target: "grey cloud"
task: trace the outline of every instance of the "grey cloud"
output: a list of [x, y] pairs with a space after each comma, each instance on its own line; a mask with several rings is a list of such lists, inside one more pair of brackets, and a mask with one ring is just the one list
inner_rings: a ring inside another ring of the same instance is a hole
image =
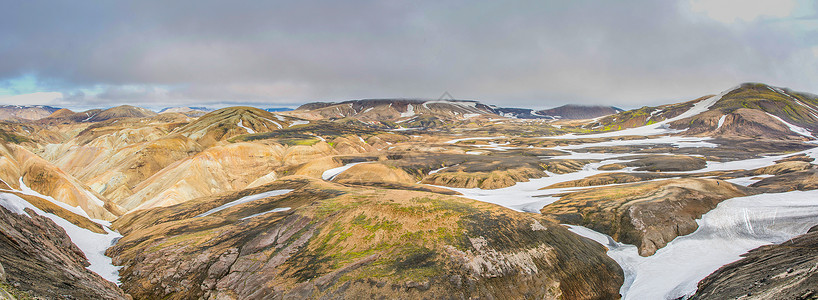
[[[628, 107], [689, 99], [722, 90], [743, 81], [761, 81], [815, 91], [816, 68], [806, 69], [816, 58], [800, 55], [811, 42], [767, 21], [738, 28], [684, 14], [679, 1], [333, 1], [204, 1], [66, 2], [18, 1], [5, 4], [10, 8], [0, 14], [0, 78], [10, 78], [34, 72], [49, 87], [69, 95], [64, 102], [86, 105], [127, 102], [156, 103], [283, 103], [377, 97], [410, 97], [433, 98], [448, 90], [459, 98], [479, 99], [489, 103], [542, 108], [567, 103], [608, 103]], [[104, 86], [102, 93], [92, 96], [76, 89]], [[794, 60], [808, 60], [799, 65]]]

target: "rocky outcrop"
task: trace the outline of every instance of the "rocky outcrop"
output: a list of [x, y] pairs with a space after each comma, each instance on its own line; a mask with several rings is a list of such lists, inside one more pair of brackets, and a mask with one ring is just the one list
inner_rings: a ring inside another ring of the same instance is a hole
[[644, 173], [629, 173], [619, 172], [605, 173], [594, 175], [581, 179], [557, 183], [540, 189], [542, 190], [560, 188], [578, 187], [597, 186], [615, 184], [631, 183], [665, 178], [682, 177], [686, 176], [693, 177], [707, 177], [723, 175], [728, 172], [722, 171], [717, 171], [713, 172], [693, 173], [688, 174], [676, 173], [662, 173], [658, 172]]
[[[545, 217], [517, 212], [472, 200], [422, 192], [349, 187], [302, 177], [287, 177], [265, 186], [236, 193], [194, 200], [174, 206], [151, 209], [128, 214], [113, 224], [125, 235], [109, 252], [123, 268], [123, 289], [138, 298], [188, 299], [347, 298], [499, 298], [596, 299], [617, 298], [623, 272], [605, 253], [605, 248], [589, 240], [577, 236]], [[294, 189], [289, 193], [241, 204], [201, 218], [196, 215], [244, 196], [277, 189]], [[269, 212], [283, 206], [290, 210]]]
[[650, 256], [676, 237], [694, 232], [698, 227], [695, 220], [705, 213], [715, 208], [718, 203], [726, 199], [747, 195], [742, 190], [731, 184], [720, 180], [706, 179], [671, 179], [644, 183], [628, 184], [606, 187], [593, 188], [564, 195], [557, 201], [544, 207], [541, 212], [546, 215], [550, 215], [564, 223], [584, 226], [609, 235], [620, 242], [636, 245], [641, 256]]
[[355, 165], [333, 178], [333, 181], [341, 183], [349, 183], [354, 184], [358, 183], [379, 182], [391, 182], [404, 183], [408, 184], [418, 182], [414, 178], [401, 169], [399, 168], [387, 166], [379, 163], [365, 163]]
[[538, 169], [522, 167], [524, 168], [519, 168], [503, 170], [497, 170], [489, 172], [475, 172], [453, 171], [445, 170], [425, 177], [422, 182], [426, 184], [437, 185], [451, 187], [467, 188], [496, 189], [512, 186], [519, 182], [525, 182], [530, 179], [548, 176], [542, 170]]
[[805, 140], [805, 137], [790, 130], [787, 126], [777, 119], [769, 114], [761, 110], [745, 108], [740, 108], [736, 110], [728, 113], [717, 110], [706, 112], [692, 118], [678, 121], [671, 124], [674, 128], [687, 128], [685, 135], [693, 135], [730, 138], [751, 138]]
[[757, 188], [764, 192], [773, 193], [784, 192], [798, 190], [811, 190], [818, 189], [818, 169], [811, 169], [803, 171], [791, 172], [782, 175], [766, 178], [750, 185], [750, 187]]
[[699, 282], [697, 292], [689, 299], [818, 299], [818, 273], [815, 268], [818, 264], [818, 225], [807, 233], [780, 244], [763, 246], [744, 254], [744, 258], [731, 264], [726, 265]]
[[5, 272], [6, 281], [18, 290], [27, 292], [32, 296], [54, 299], [126, 299], [126, 295], [114, 284], [85, 268], [89, 264], [81, 250], [74, 245], [63, 229], [51, 220], [37, 214], [29, 209], [25, 209], [29, 216], [13, 213], [0, 205], [0, 262]]
[[665, 172], [670, 172], [691, 171], [700, 169], [706, 167], [706, 160], [702, 158], [682, 155], [652, 155], [650, 156], [646, 156], [624, 157], [620, 159], [635, 159], [632, 161], [626, 162], [621, 164], [630, 167], [636, 167], [636, 171]]

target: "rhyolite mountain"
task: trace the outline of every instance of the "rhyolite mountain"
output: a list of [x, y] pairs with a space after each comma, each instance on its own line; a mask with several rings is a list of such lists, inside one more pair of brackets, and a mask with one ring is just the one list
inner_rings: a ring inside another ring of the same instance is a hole
[[[130, 105], [76, 112], [63, 108], [40, 120], [0, 122], [0, 233], [0, 262], [7, 272], [1, 290], [41, 297], [165, 299], [366, 298], [516, 298], [583, 299], [640, 298], [644, 279], [670, 277], [643, 273], [653, 258], [675, 250], [679, 241], [710, 225], [699, 222], [734, 199], [765, 195], [787, 197], [792, 190], [813, 193], [818, 186], [814, 130], [818, 130], [818, 102], [814, 95], [749, 82], [723, 92], [673, 104], [623, 111], [610, 107], [565, 106], [546, 111], [485, 105], [476, 101], [388, 99], [306, 104], [293, 111], [271, 111], [250, 107], [231, 107], [206, 112], [191, 108], [170, 108], [157, 113]], [[774, 244], [722, 263], [676, 287], [655, 286], [654, 291], [692, 295], [698, 282], [700, 298], [719, 297], [722, 287], [732, 295], [763, 294], [744, 290], [751, 280], [755, 290], [801, 296], [812, 277], [779, 276], [757, 284], [764, 269], [809, 275], [809, 252]], [[109, 265], [121, 266], [118, 277], [93, 272], [102, 258], [86, 247], [105, 235]], [[818, 225], [818, 213], [810, 214], [815, 205], [800, 210], [807, 214], [780, 221]], [[749, 218], [734, 221], [761, 231], [765, 225]], [[627, 261], [613, 253], [624, 247], [634, 248]], [[813, 237], [804, 235], [791, 242], [809, 247]], [[608, 241], [592, 240], [581, 230], [592, 230]], [[671, 270], [670, 264], [648, 270]], [[788, 239], [807, 232], [794, 232]]]
[[16, 122], [25, 121], [38, 120], [48, 116], [61, 108], [41, 105], [24, 106], [20, 105], [0, 105], [0, 120], [13, 121], [18, 121]]

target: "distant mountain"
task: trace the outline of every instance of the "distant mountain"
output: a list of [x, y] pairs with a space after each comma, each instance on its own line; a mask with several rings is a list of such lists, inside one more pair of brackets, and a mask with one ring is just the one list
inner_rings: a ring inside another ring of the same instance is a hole
[[272, 112], [278, 112], [291, 111], [294, 109], [290, 108], [266, 108], [265, 111]]
[[37, 120], [47, 117], [61, 108], [39, 105], [30, 106], [10, 105], [0, 105], [0, 120], [20, 121]]
[[205, 107], [168, 107], [159, 111], [160, 114], [165, 113], [180, 113], [190, 117], [199, 117], [209, 112], [214, 111]]
[[158, 114], [150, 110], [144, 108], [127, 105], [123, 105], [104, 110], [95, 115], [86, 121], [95, 122], [103, 121], [116, 118], [131, 117], [143, 118], [144, 117], [152, 117]]
[[624, 111], [622, 109], [610, 106], [587, 106], [570, 104], [554, 108], [538, 111], [531, 114], [538, 116], [550, 117], [558, 119], [591, 119], [614, 114]]
[[555, 119], [555, 117], [548, 115], [540, 115], [537, 111], [533, 109], [519, 108], [508, 108], [492, 106], [491, 107], [495, 113], [501, 116], [509, 118], [524, 119]]
[[213, 110], [203, 107], [167, 107], [160, 110], [159, 113], [171, 112], [182, 113], [192, 111], [204, 111], [208, 112]]
[[430, 128], [439, 126], [448, 122], [475, 119], [489, 119], [500, 118], [490, 106], [471, 100], [437, 100], [433, 101], [410, 99], [364, 99], [330, 103], [322, 102], [305, 104], [295, 110], [295, 115], [308, 119], [335, 119], [352, 118], [367, 124], [378, 124], [398, 129], [403, 128]]

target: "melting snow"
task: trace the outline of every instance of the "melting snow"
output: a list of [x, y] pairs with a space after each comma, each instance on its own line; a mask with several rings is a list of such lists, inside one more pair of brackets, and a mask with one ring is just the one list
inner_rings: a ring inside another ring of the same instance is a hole
[[718, 122], [718, 126], [717, 126], [716, 130], [720, 129], [721, 126], [722, 128], [723, 123], [724, 123], [727, 116], [728, 115], [722, 115], [719, 120]]
[[406, 112], [400, 113], [400, 117], [410, 117], [415, 115], [415, 113], [411, 104], [409, 104], [408, 103]]
[[608, 255], [618, 262], [626, 274], [625, 282], [620, 291], [624, 299], [672, 299], [689, 295], [694, 292], [699, 281], [722, 266], [740, 259], [740, 255], [763, 245], [783, 242], [795, 236], [805, 233], [812, 226], [818, 222], [818, 190], [811, 191], [798, 191], [776, 194], [765, 194], [728, 199], [724, 201], [697, 221], [699, 228], [692, 234], [676, 238], [649, 258], [639, 256], [636, 246], [613, 242], [608, 236], [577, 226], [569, 226], [573, 232], [601, 243], [609, 248]]
[[243, 124], [243, 120], [239, 120], [237, 124], [237, 126], [242, 128], [246, 130], [248, 133], [253, 134], [256, 132], [252, 129], [244, 126]]
[[245, 203], [254, 201], [265, 198], [283, 195], [293, 191], [292, 189], [284, 189], [280, 190], [275, 190], [253, 195], [246, 196], [215, 208], [196, 216], [197, 217], [203, 217], [221, 211], [230, 207]]
[[255, 214], [245, 217], [239, 220], [244, 220], [259, 216], [271, 213], [287, 211], [291, 209], [290, 207], [285, 207], [281, 208], [276, 208], [272, 210], [260, 213]]
[[553, 149], [559, 150], [578, 149], [593, 147], [603, 147], [629, 145], [640, 145], [663, 144], [671, 144], [679, 148], [692, 147], [703, 147], [714, 148], [719, 145], [707, 141], [713, 139], [708, 137], [692, 137], [670, 136], [663, 136], [661, 137], [644, 139], [624, 140], [614, 140], [602, 142], [588, 143], [574, 145], [553, 147]]
[[[764, 178], [772, 177], [774, 175], [763, 174], [761, 175], [757, 175], [745, 177], [741, 177], [732, 179], [724, 180], [726, 181], [737, 185], [748, 186], [759, 181]], [[758, 178], [760, 179], [755, 179]]]
[[303, 120], [295, 120], [288, 126], [291, 127], [301, 125], [305, 125], [310, 123], [309, 121]]
[[353, 166], [365, 162], [356, 162], [354, 163], [350, 163], [343, 166], [327, 170], [322, 173], [322, 177], [324, 180], [328, 180], [330, 181], [339, 174], [345, 171]]
[[445, 142], [447, 144], [454, 144], [458, 142], [464, 141], [475, 140], [489, 140], [507, 138], [504, 136], [498, 136], [496, 137], [478, 137], [466, 138], [456, 139]]
[[810, 131], [806, 129], [792, 124], [785, 121], [779, 117], [768, 113], [766, 113], [770, 116], [774, 118], [787, 126], [791, 131], [796, 133], [810, 138], [813, 139], [815, 138], [811, 133]]
[[277, 122], [270, 119], [265, 118], [261, 118], [267, 121], [272, 123], [277, 126], [278, 129], [282, 129], [283, 127]]
[[[0, 205], [15, 213], [32, 217], [23, 210], [28, 207], [39, 215], [49, 218], [65, 230], [70, 239], [84, 253], [90, 264], [87, 269], [96, 273], [106, 280], [119, 284], [120, 280], [118, 271], [121, 267], [113, 265], [111, 258], [104, 255], [105, 250], [121, 237], [120, 233], [115, 232], [104, 226], [106, 234], [99, 234], [80, 227], [56, 215], [43, 211], [22, 198], [16, 195], [8, 193], [0, 192]], [[53, 202], [53, 198], [48, 200]]]

